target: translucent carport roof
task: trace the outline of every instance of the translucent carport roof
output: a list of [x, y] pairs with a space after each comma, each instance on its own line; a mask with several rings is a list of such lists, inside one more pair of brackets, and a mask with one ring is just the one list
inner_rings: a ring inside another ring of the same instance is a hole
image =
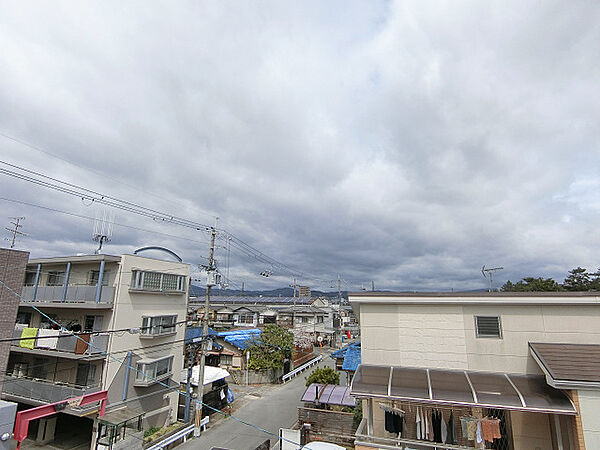
[[482, 407], [559, 414], [576, 415], [577, 411], [568, 397], [561, 391], [546, 384], [544, 377], [535, 375], [515, 375], [503, 373], [489, 373], [481, 372], [383, 366], [360, 364], [351, 383], [351, 395], [364, 398], [374, 397], [427, 403]]

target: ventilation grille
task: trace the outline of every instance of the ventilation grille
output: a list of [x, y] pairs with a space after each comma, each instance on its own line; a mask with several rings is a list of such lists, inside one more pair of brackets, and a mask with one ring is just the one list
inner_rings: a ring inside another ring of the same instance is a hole
[[502, 336], [501, 330], [500, 317], [496, 316], [475, 316], [475, 320], [476, 330], [477, 337], [501, 338]]

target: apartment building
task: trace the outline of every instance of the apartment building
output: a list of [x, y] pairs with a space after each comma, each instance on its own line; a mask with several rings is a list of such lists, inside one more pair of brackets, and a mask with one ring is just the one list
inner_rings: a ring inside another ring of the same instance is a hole
[[[179, 261], [156, 259], [133, 254], [120, 256], [90, 255], [33, 259], [28, 262], [23, 291], [15, 326], [15, 336], [32, 336], [36, 339], [22, 339], [11, 346], [3, 398], [26, 405], [39, 405], [79, 396], [100, 390], [108, 390], [107, 414], [99, 421], [93, 422], [90, 408], [71, 406], [56, 416], [40, 420], [37, 432], [38, 442], [46, 442], [61, 438], [62, 433], [75, 427], [92, 442], [92, 448], [108, 448], [110, 443], [124, 439], [123, 433], [128, 429], [128, 437], [135, 438], [132, 447], [140, 447], [143, 429], [172, 423], [177, 417], [178, 393], [162, 386], [158, 380], [177, 388], [179, 372], [183, 367], [183, 346], [187, 308], [190, 266]], [[58, 331], [49, 318], [67, 328], [69, 332]], [[36, 433], [34, 426], [29, 435]]]
[[[488, 448], [507, 450], [588, 450], [600, 448], [600, 295], [594, 292], [546, 293], [363, 293], [349, 294], [349, 300], [360, 319], [361, 343], [361, 362], [352, 381], [352, 394], [363, 401], [363, 421], [356, 432], [356, 449], [389, 448], [431, 449]], [[445, 430], [445, 442], [440, 442], [440, 435], [426, 437], [421, 424], [432, 420]], [[469, 438], [468, 426], [490, 430], [490, 441]], [[401, 431], [394, 423], [396, 417], [402, 417]]]

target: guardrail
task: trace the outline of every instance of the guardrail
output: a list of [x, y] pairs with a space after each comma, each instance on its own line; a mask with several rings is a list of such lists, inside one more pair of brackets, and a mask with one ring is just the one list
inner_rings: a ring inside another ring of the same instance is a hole
[[179, 439], [183, 439], [184, 444], [187, 440], [188, 435], [194, 431], [195, 426], [193, 424], [189, 426], [180, 430], [172, 435], [161, 441], [147, 448], [146, 450], [161, 450]]
[[322, 360], [322, 355], [320, 355], [308, 362], [302, 365], [288, 373], [282, 376], [282, 382], [284, 383], [290, 380], [298, 374], [302, 372], [308, 368], [316, 364]]

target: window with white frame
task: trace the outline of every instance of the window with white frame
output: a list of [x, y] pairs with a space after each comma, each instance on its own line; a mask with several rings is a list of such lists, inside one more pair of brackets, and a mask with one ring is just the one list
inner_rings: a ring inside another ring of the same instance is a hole
[[[99, 278], [100, 272], [99, 270], [91, 270], [88, 275], [88, 285], [93, 286], [97, 286]], [[108, 279], [110, 271], [104, 271], [103, 276], [102, 282], [102, 286], [107, 286], [108, 284]]]
[[243, 324], [253, 324], [254, 322], [254, 314], [252, 313], [243, 313], [241, 314], [240, 314], [238, 319], [238, 323]]
[[168, 377], [172, 373], [173, 357], [172, 355], [170, 356], [150, 361], [138, 362], [136, 365], [136, 383], [139, 383], [149, 385], [161, 379]]
[[48, 274], [47, 285], [50, 286], [62, 286], [64, 283], [65, 276], [65, 272], [63, 271], [49, 271]]
[[316, 319], [316, 323], [323, 323], [324, 321], [324, 317], [322, 316], [317, 316]]
[[142, 324], [141, 335], [146, 336], [155, 336], [173, 333], [176, 331], [175, 326], [177, 319], [177, 315], [166, 315], [162, 316], [142, 316]]
[[186, 277], [182, 275], [137, 270], [133, 270], [131, 289], [137, 290], [156, 291], [181, 292], [185, 292], [185, 283]]

